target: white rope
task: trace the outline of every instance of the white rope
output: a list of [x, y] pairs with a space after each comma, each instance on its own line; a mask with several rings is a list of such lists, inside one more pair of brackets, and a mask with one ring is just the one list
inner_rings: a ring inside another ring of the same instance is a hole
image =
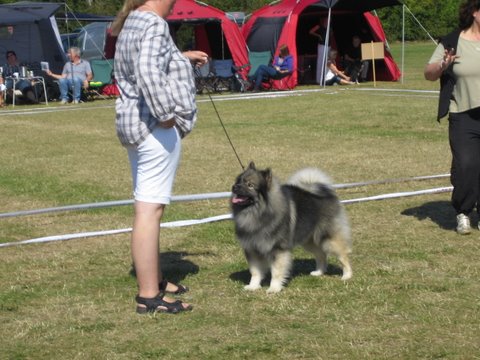
[[[80, 210], [94, 209], [119, 206], [131, 205], [135, 202], [132, 200], [120, 200], [118, 201], [113, 201], [84, 204], [74, 205], [70, 205], [59, 207], [39, 209], [20, 211], [0, 214], [0, 218], [15, 217], [21, 216], [42, 214], [47, 213], [67, 211]], [[220, 193], [200, 194], [184, 195], [172, 196], [172, 202], [207, 200], [231, 197], [231, 192], [218, 192]]]
[[[132, 200], [120, 200], [116, 201], [100, 202], [86, 204], [70, 205], [59, 207], [48, 208], [29, 210], [4, 213], [0, 213], [0, 219], [5, 218], [58, 212], [80, 210], [96, 209], [110, 207], [132, 205], [134, 201]], [[342, 184], [337, 184], [333, 185], [334, 188], [341, 189], [367, 186], [372, 185], [387, 184], [414, 181], [430, 180], [449, 177], [451, 174], [438, 174], [440, 175], [419, 176], [419, 177], [393, 179], [379, 180]], [[215, 199], [228, 198], [231, 196], [231, 192], [217, 192], [215, 193], [193, 194], [172, 196], [172, 202], [180, 202], [206, 200], [211, 200]]]
[[[0, 244], [0, 247], [6, 247], [22, 245], [37, 243], [41, 243], [72, 240], [82, 238], [86, 238], [110, 235], [114, 235], [131, 232], [133, 228], [127, 228], [123, 229], [102, 231], [98, 231], [81, 233], [50, 236], [16, 242]], [[223, 215], [196, 220], [183, 220], [164, 223], [159, 226], [162, 228], [169, 228], [189, 226], [230, 219], [232, 215], [228, 214], [227, 215]]]
[[402, 192], [386, 194], [368, 197], [354, 199], [348, 200], [343, 200], [342, 203], [346, 204], [361, 203], [359, 202], [374, 201], [383, 200], [396, 198], [407, 197], [417, 196], [421, 195], [434, 194], [449, 192], [453, 190], [452, 186], [448, 187], [444, 187], [424, 190], [408, 192]]
[[[16, 242], [12, 242], [0, 244], [0, 248], [37, 243], [43, 243], [57, 241], [64, 241], [82, 238], [99, 237], [97, 236], [114, 235], [123, 233], [132, 232], [131, 228], [124, 229], [90, 232], [82, 233], [51, 236]], [[390, 199], [403, 197], [407, 197], [448, 192], [452, 191], [453, 187], [444, 187], [438, 188], [417, 191], [392, 193], [374, 196], [340, 201], [345, 204], [350, 204], [370, 201], [374, 201]], [[231, 214], [222, 215], [196, 220], [184, 220], [165, 223], [161, 224], [161, 227], [167, 228], [171, 228], [189, 226], [209, 223], [218, 221], [227, 220], [232, 218]]]

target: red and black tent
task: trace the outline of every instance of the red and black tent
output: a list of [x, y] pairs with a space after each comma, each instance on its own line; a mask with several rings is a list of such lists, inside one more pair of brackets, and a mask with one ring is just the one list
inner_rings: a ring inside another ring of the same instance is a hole
[[227, 17], [226, 13], [220, 10], [202, 2], [193, 0], [177, 0], [174, 6], [172, 13], [167, 19], [174, 31], [184, 24], [189, 24], [194, 26], [195, 44], [193, 48], [207, 52], [212, 59], [232, 59], [235, 65], [240, 66], [248, 63], [248, 55], [245, 41], [237, 24]]
[[[330, 26], [328, 28], [333, 30], [334, 44], [330, 44], [337, 48], [340, 53], [349, 46], [353, 35], [359, 35], [363, 42], [386, 42], [385, 35], [379, 19], [370, 13], [371, 10], [387, 6], [402, 5], [398, 0], [284, 0], [265, 6], [254, 12], [249, 20], [242, 28], [243, 33], [250, 51], [270, 51], [274, 54], [278, 54], [278, 47], [282, 44], [287, 44], [294, 59], [294, 64], [297, 71], [288, 79], [289, 83], [277, 83], [276, 87], [293, 87], [298, 83], [308, 83], [313, 81], [314, 75], [310, 70], [316, 65], [316, 39], [308, 34], [309, 30], [318, 23], [321, 17], [328, 17]], [[401, 74], [390, 53], [385, 50], [385, 58], [378, 63], [376, 74], [378, 80], [394, 81], [398, 80]]]

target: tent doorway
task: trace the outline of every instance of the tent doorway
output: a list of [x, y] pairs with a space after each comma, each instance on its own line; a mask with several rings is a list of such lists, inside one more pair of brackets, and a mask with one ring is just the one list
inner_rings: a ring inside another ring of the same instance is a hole
[[170, 31], [177, 46], [181, 51], [196, 50], [200, 50], [205, 52], [215, 59], [232, 59], [232, 54], [228, 45], [221, 25], [221, 21], [217, 20], [210, 20], [206, 22], [198, 23], [193, 22], [175, 21], [169, 20]]
[[[296, 33], [296, 42], [298, 62], [298, 84], [316, 84], [317, 48], [317, 39], [309, 34], [309, 30], [319, 23], [319, 19], [328, 17], [328, 11], [319, 11], [317, 7], [306, 8], [299, 18]], [[331, 22], [330, 46], [336, 49], [341, 57], [347, 52], [351, 44], [353, 36], [359, 36], [363, 44], [364, 43], [376, 41], [373, 35], [371, 25], [368, 20], [363, 14], [348, 12], [340, 12], [332, 11]], [[384, 77], [386, 73], [385, 62], [382, 60], [376, 63], [376, 72]], [[372, 79], [372, 74], [368, 73], [368, 78]]]

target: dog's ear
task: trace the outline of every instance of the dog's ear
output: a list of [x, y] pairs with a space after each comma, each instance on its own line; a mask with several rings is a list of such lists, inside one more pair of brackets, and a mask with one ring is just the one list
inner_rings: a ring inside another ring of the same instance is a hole
[[271, 188], [272, 180], [272, 172], [270, 168], [266, 168], [262, 173], [262, 174], [264, 178], [266, 183], [267, 189], [269, 189]]
[[248, 166], [248, 169], [256, 170], [256, 167], [254, 162], [252, 161], [251, 161]]

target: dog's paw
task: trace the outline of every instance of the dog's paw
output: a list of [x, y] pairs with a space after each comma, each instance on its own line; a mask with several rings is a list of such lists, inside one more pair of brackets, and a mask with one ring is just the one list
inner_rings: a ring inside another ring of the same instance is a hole
[[351, 271], [347, 272], [344, 272], [342, 277], [341, 280], [345, 281], [351, 279], [353, 274], [352, 273]]
[[320, 270], [317, 270], [310, 272], [311, 277], [312, 276], [316, 276], [316, 277], [324, 275], [324, 271]]
[[259, 285], [255, 285], [249, 284], [244, 287], [244, 290], [250, 291], [254, 291], [259, 289], [262, 287]]
[[266, 292], [269, 294], [273, 294], [278, 293], [283, 289], [283, 286], [279, 286], [271, 285], [267, 290]]

